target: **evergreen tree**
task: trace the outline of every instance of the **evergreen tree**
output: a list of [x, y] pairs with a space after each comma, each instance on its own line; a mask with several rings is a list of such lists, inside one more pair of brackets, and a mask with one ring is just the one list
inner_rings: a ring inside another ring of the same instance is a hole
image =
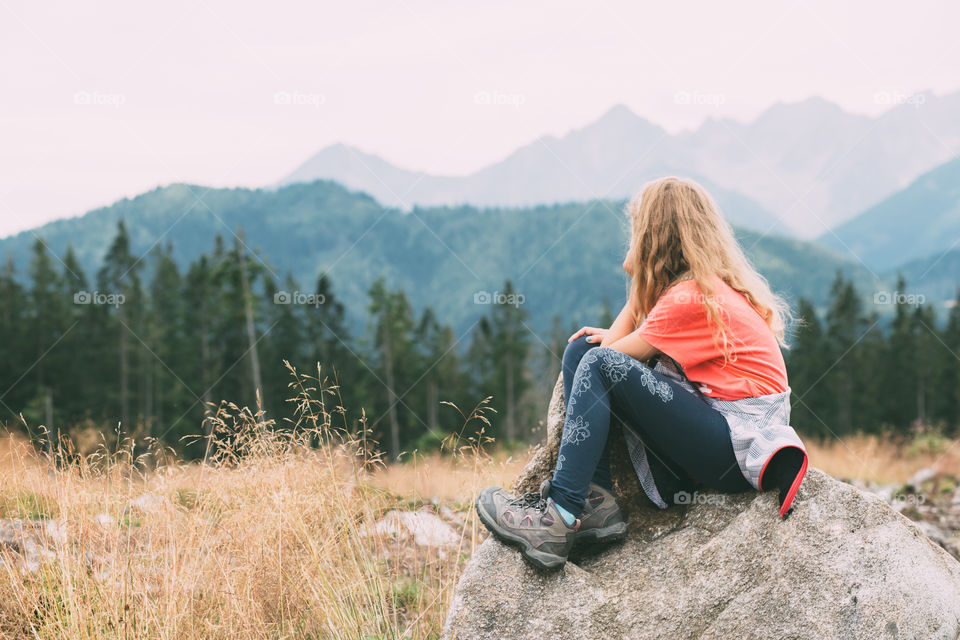
[[[343, 418], [348, 427], [355, 428], [363, 407], [368, 406], [372, 390], [382, 388], [361, 361], [349, 328], [345, 308], [334, 292], [333, 283], [327, 274], [320, 274], [312, 292], [319, 304], [306, 307], [305, 331], [310, 367], [316, 367], [319, 363], [321, 375], [337, 386], [338, 400], [342, 403], [338, 410], [344, 413]], [[348, 409], [356, 416], [350, 425], [346, 414]]]
[[113, 415], [118, 415], [123, 429], [135, 432], [136, 426], [133, 422], [133, 412], [136, 406], [135, 392], [136, 368], [139, 360], [137, 352], [141, 352], [142, 316], [141, 312], [142, 294], [140, 275], [141, 263], [131, 252], [130, 239], [124, 221], [119, 220], [117, 233], [105, 256], [103, 266], [98, 275], [98, 291], [91, 303], [100, 306], [105, 310], [115, 337], [115, 345], [111, 351], [115, 354], [116, 372], [114, 379], [116, 391], [107, 395], [115, 394], [117, 410]]
[[264, 340], [263, 354], [265, 367], [264, 376], [266, 387], [266, 395], [272, 399], [271, 407], [277, 416], [292, 417], [293, 408], [287, 401], [292, 397], [288, 386], [291, 380], [283, 361], [287, 361], [296, 367], [311, 367], [312, 363], [303, 361], [305, 336], [304, 318], [308, 301], [302, 298], [292, 274], [288, 272], [282, 286], [277, 288], [270, 277], [264, 278], [265, 294], [264, 298], [268, 303], [267, 321], [271, 328], [268, 338]]
[[172, 422], [182, 415], [196, 399], [182, 378], [184, 374], [182, 368], [188, 353], [183, 322], [185, 312], [182, 277], [173, 256], [172, 246], [168, 244], [165, 248], [157, 248], [152, 253], [154, 275], [149, 290], [149, 320], [147, 326], [148, 343], [153, 356], [146, 367], [148, 384], [146, 406], [152, 435], [164, 437], [173, 426]]
[[[412, 312], [403, 291], [389, 291], [386, 287], [383, 278], [379, 278], [370, 289], [370, 311], [375, 345], [379, 359], [378, 377], [384, 388], [386, 408], [380, 415], [385, 416], [389, 427], [389, 440], [388, 449], [391, 459], [397, 460], [400, 456], [402, 431], [400, 412], [400, 407], [406, 388], [401, 386], [407, 377], [406, 375], [414, 356], [413, 343], [413, 324]], [[376, 421], [371, 426], [376, 429]]]
[[866, 433], [881, 432], [889, 425], [889, 421], [885, 415], [883, 405], [878, 399], [884, 390], [884, 378], [882, 373], [888, 365], [886, 343], [878, 315], [873, 312], [862, 321], [863, 331], [852, 352], [853, 361], [856, 372], [855, 379], [855, 392], [852, 401], [854, 430]]
[[831, 301], [826, 321], [827, 327], [825, 343], [826, 366], [821, 384], [827, 384], [829, 396], [828, 411], [834, 421], [826, 426], [835, 436], [850, 433], [854, 430], [854, 411], [858, 382], [856, 377], [859, 371], [857, 344], [863, 331], [862, 304], [852, 283], [845, 280], [839, 270], [831, 288]]
[[216, 340], [218, 322], [217, 313], [221, 310], [220, 295], [211, 258], [205, 254], [189, 266], [184, 282], [184, 337], [186, 357], [180, 370], [182, 379], [193, 397], [190, 409], [184, 414], [174, 419], [167, 427], [175, 437], [187, 447], [191, 455], [210, 455], [207, 442], [193, 441], [182, 442], [184, 438], [195, 435], [198, 430], [195, 425], [203, 424], [203, 435], [209, 439], [211, 423], [206, 418], [214, 401], [214, 389], [223, 369], [222, 349]]
[[251, 407], [256, 407], [257, 399], [253, 378], [253, 359], [250, 353], [251, 342], [248, 327], [248, 295], [243, 281], [242, 264], [246, 267], [250, 266], [235, 247], [228, 247], [221, 236], [216, 236], [210, 263], [212, 267], [212, 286], [209, 293], [217, 305], [209, 307], [212, 319], [209, 345], [214, 354], [215, 370], [213, 394], [216, 399], [231, 398], [234, 402]]
[[34, 382], [34, 395], [24, 412], [33, 427], [44, 425], [50, 435], [46, 445], [59, 440], [59, 429], [54, 416], [54, 403], [60, 401], [59, 390], [55, 388], [67, 364], [69, 355], [63, 350], [61, 342], [67, 331], [73, 329], [68, 323], [68, 303], [62, 295], [63, 285], [43, 240], [38, 237], [34, 244], [29, 273], [31, 282], [29, 306], [31, 313], [30, 331], [32, 351], [28, 360], [24, 363]]
[[253, 290], [255, 275], [262, 270], [256, 262], [250, 263], [247, 254], [243, 230], [238, 229], [235, 239], [234, 257], [236, 264], [236, 268], [239, 273], [240, 292], [244, 315], [244, 324], [246, 336], [246, 355], [250, 365], [251, 379], [251, 385], [261, 407], [267, 406], [263, 395], [264, 390], [258, 348], [258, 343], [256, 319], [258, 311], [255, 307], [255, 298]]
[[599, 319], [599, 327], [604, 328], [608, 328], [612, 325], [616, 318], [616, 314], [611, 307], [609, 299], [605, 297], [602, 302], [600, 318]]
[[823, 437], [829, 436], [828, 417], [818, 414], [826, 405], [827, 387], [821, 383], [827, 367], [823, 330], [821, 322], [812, 303], [801, 297], [797, 303], [797, 317], [799, 321], [796, 327], [787, 360], [792, 403], [791, 418], [792, 424], [801, 434], [813, 434]]
[[102, 359], [97, 349], [104, 341], [104, 332], [96, 320], [93, 304], [81, 304], [84, 294], [90, 294], [87, 278], [72, 248], [68, 247], [64, 257], [60, 281], [62, 287], [59, 298], [66, 303], [66, 316], [67, 330], [58, 346], [65, 355], [65, 371], [76, 370], [79, 362], [83, 375], [64, 375], [58, 377], [57, 386], [59, 391], [57, 403], [61, 425], [67, 429], [86, 419], [103, 420], [107, 418], [96, 404], [102, 370]]
[[[346, 318], [346, 309], [336, 296], [330, 278], [325, 274], [321, 274], [318, 278], [313, 292], [318, 304], [307, 307], [306, 330], [307, 340], [311, 353], [311, 362], [320, 364], [328, 373], [336, 371], [339, 379], [350, 380], [353, 373], [357, 371], [358, 364], [350, 347], [351, 337]], [[352, 389], [342, 389], [341, 392], [350, 393]]]
[[521, 404], [530, 382], [525, 376], [530, 346], [530, 333], [526, 326], [527, 314], [521, 303], [522, 298], [517, 294], [511, 282], [507, 279], [500, 299], [494, 300], [491, 312], [492, 350], [494, 378], [491, 382], [494, 398], [494, 405], [501, 413], [501, 420], [504, 426], [502, 434], [509, 443], [520, 438], [519, 423], [523, 418]]
[[428, 433], [420, 437], [441, 438], [460, 426], [451, 424], [442, 427], [440, 417], [440, 404], [441, 400], [459, 404], [463, 384], [459, 360], [456, 353], [457, 343], [456, 337], [452, 329], [439, 323], [432, 309], [428, 307], [423, 312], [416, 331], [416, 343], [419, 353], [420, 363], [418, 368], [421, 373], [416, 381], [414, 407], [423, 406]]
[[569, 337], [576, 331], [571, 331], [569, 327], [564, 327], [560, 315], [554, 315], [551, 322], [551, 326], [549, 334], [549, 343], [546, 349], [547, 354], [548, 364], [545, 368], [546, 372], [546, 385], [551, 393], [556, 382], [557, 378], [561, 373], [563, 356], [567, 346]]
[[[18, 281], [14, 264], [12, 258], [8, 257], [0, 275], [0, 333], [4, 338], [0, 343], [0, 357], [4, 363], [28, 363], [33, 359], [34, 348], [27, 321], [32, 312], [28, 308], [30, 301], [28, 294]], [[19, 429], [23, 426], [19, 418], [20, 409], [33, 397], [32, 379], [18, 367], [12, 366], [0, 367], [0, 407], [3, 417], [3, 423], [9, 428]]]
[[[488, 315], [483, 315], [471, 332], [471, 342], [467, 350], [466, 361], [470, 363], [467, 375], [469, 382], [469, 397], [475, 399], [471, 406], [460, 408], [469, 410], [478, 402], [497, 393], [495, 377], [496, 373], [494, 354], [495, 350], [494, 339], [494, 331], [491, 319]], [[474, 421], [467, 426], [476, 429], [463, 435], [476, 436], [483, 425], [478, 421]], [[486, 435], [493, 436], [491, 429], [487, 427]], [[497, 407], [491, 404], [491, 410], [498, 412]], [[492, 424], [497, 425], [499, 420], [493, 419]]]
[[955, 435], [960, 429], [960, 288], [958, 288], [956, 298], [950, 312], [942, 335], [941, 366], [942, 374], [938, 377], [939, 383], [936, 387], [937, 409], [937, 414], [943, 422], [951, 427], [950, 431]]
[[[886, 344], [886, 363], [879, 373], [884, 378], [883, 391], [879, 401], [883, 404], [885, 418], [891, 426], [904, 429], [916, 418], [917, 399], [915, 386], [918, 373], [917, 369], [914, 321], [911, 316], [911, 309], [904, 297], [898, 297]], [[896, 292], [902, 292], [907, 288], [903, 278], [899, 275], [896, 285]]]
[[913, 363], [914, 377], [910, 386], [913, 392], [913, 419], [922, 425], [932, 424], [935, 411], [935, 394], [937, 381], [943, 373], [940, 368], [941, 361], [938, 356], [942, 347], [942, 338], [937, 334], [935, 313], [932, 306], [916, 305], [910, 319], [914, 349], [913, 354]]

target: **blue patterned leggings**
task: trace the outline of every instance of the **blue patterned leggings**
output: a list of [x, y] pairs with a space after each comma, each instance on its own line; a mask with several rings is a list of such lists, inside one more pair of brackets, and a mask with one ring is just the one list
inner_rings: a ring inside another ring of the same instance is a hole
[[645, 443], [654, 480], [661, 495], [668, 504], [673, 502], [671, 489], [692, 488], [695, 478], [708, 487], [727, 492], [738, 492], [750, 489], [737, 464], [725, 418], [696, 395], [642, 363], [617, 350], [590, 344], [582, 337], [568, 344], [563, 357], [564, 396], [567, 403], [564, 428], [550, 495], [556, 502], [575, 515], [582, 513], [590, 481], [610, 489], [608, 436], [612, 414], [638, 433]]

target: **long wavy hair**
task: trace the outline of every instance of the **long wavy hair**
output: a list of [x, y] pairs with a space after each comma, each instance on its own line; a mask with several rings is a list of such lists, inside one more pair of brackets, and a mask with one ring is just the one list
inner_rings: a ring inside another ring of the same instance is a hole
[[649, 183], [628, 205], [631, 228], [630, 246], [625, 266], [632, 269], [631, 297], [635, 310], [637, 327], [669, 287], [682, 280], [693, 279], [702, 294], [701, 300], [714, 331], [715, 341], [726, 359], [730, 360], [731, 346], [723, 311], [715, 295], [715, 276], [743, 295], [764, 320], [776, 337], [779, 344], [786, 348], [785, 327], [791, 313], [785, 301], [772, 292], [767, 282], [748, 261], [735, 237], [732, 229], [706, 191], [694, 181], [675, 177], [665, 177]]

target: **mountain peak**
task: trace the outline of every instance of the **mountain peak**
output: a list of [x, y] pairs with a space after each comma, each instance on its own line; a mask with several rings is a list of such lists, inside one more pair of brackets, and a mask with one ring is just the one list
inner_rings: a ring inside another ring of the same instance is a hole
[[373, 157], [368, 154], [355, 147], [346, 144], [342, 142], [336, 142], [322, 148], [310, 158], [312, 159], [323, 158], [349, 158], [358, 156], [363, 157]]
[[604, 140], [617, 139], [649, 139], [657, 137], [663, 133], [662, 128], [646, 119], [636, 114], [625, 105], [619, 104], [607, 110], [601, 117], [581, 128], [571, 131], [563, 137], [563, 140], [575, 141], [585, 137], [599, 137]]
[[818, 96], [813, 96], [802, 100], [793, 102], [778, 102], [761, 113], [756, 122], [767, 121], [780, 121], [784, 119], [799, 120], [829, 117], [858, 117], [845, 111], [837, 104]]
[[638, 115], [633, 112], [630, 108], [623, 104], [617, 104], [609, 109], [599, 118], [591, 123], [580, 129], [580, 131], [605, 130], [633, 130], [639, 128], [659, 131], [661, 127]]
[[609, 120], [620, 121], [626, 119], [636, 120], [642, 118], [636, 114], [627, 106], [621, 103], [613, 106], [604, 113], [598, 120], [599, 121]]

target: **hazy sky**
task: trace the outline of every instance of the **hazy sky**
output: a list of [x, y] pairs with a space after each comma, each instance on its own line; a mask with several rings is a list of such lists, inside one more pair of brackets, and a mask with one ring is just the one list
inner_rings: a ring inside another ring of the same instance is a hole
[[[854, 112], [876, 114], [886, 109], [877, 93], [929, 91], [944, 93], [960, 89], [959, 2], [604, 2], [425, 2], [405, 0], [378, 2], [250, 2], [198, 0], [145, 3], [0, 0], [0, 236], [172, 182], [260, 186], [277, 180], [323, 146], [342, 140], [404, 167], [453, 174], [473, 171], [543, 134], [559, 135], [588, 123], [617, 102], [673, 131], [698, 125], [706, 116], [750, 119], [772, 103], [821, 95]], [[678, 105], [677, 93], [692, 97]]]

